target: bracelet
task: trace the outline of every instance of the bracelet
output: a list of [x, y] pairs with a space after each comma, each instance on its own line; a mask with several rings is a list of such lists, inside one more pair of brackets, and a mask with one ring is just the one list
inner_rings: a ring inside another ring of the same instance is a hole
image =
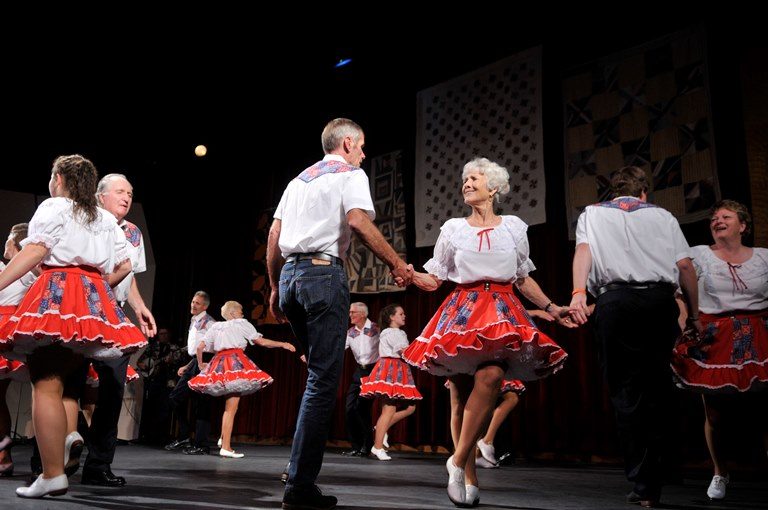
[[554, 304], [551, 300], [542, 310], [548, 313], [550, 309]]
[[572, 296], [574, 296], [577, 294], [581, 293], [586, 294], [586, 289], [584, 288], [577, 288], [579, 289], [574, 289], [572, 292]]
[[689, 316], [689, 320], [695, 321], [699, 320], [699, 316]]

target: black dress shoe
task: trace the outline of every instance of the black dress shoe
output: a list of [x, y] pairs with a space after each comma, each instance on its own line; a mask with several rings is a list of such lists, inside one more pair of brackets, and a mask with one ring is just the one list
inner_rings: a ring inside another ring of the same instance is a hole
[[282, 510], [330, 510], [336, 507], [337, 503], [337, 498], [333, 496], [324, 496], [316, 485], [309, 491], [286, 491], [282, 503]]
[[83, 468], [81, 479], [81, 484], [102, 486], [109, 487], [123, 487], [126, 483], [125, 479], [114, 475], [109, 468], [104, 470]]
[[191, 446], [191, 447], [184, 449], [184, 453], [188, 455], [208, 455], [210, 452], [210, 448], [206, 446], [201, 447], [197, 446]]
[[187, 448], [191, 446], [191, 441], [187, 438], [182, 440], [176, 440], [170, 443], [163, 448], [166, 450], [171, 451], [183, 448]]
[[365, 452], [361, 449], [355, 449], [351, 450], [342, 452], [342, 455], [346, 456], [355, 457], [362, 457], [367, 455], [367, 452]]

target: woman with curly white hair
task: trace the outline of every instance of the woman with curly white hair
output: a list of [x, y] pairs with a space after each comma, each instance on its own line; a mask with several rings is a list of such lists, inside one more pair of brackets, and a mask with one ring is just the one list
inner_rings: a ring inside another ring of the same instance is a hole
[[453, 400], [458, 402], [461, 421], [454, 455], [445, 463], [449, 474], [448, 497], [457, 507], [477, 506], [479, 499], [474, 450], [484, 424], [496, 401], [503, 379], [533, 380], [545, 377], [560, 369], [567, 355], [552, 339], [540, 332], [515, 295], [513, 285], [528, 299], [566, 327], [575, 327], [568, 317], [570, 309], [554, 304], [528, 274], [536, 268], [530, 260], [526, 224], [514, 215], [499, 216], [494, 211], [494, 202], [509, 191], [509, 175], [506, 169], [485, 158], [476, 158], [464, 165], [462, 191], [465, 203], [472, 208], [469, 217], [450, 219], [443, 225], [431, 259], [424, 266], [428, 273], [416, 273], [412, 282], [424, 291], [435, 291], [445, 279], [457, 283], [455, 290], [448, 296], [419, 337], [403, 353], [403, 358], [408, 362], [435, 375], [448, 376]]

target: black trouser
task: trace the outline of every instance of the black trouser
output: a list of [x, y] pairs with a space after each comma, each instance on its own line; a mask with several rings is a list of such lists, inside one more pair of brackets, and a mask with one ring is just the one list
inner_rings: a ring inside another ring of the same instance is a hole
[[361, 378], [369, 375], [375, 364], [372, 363], [364, 367], [357, 365], [355, 370], [347, 393], [346, 404], [346, 424], [349, 437], [353, 450], [360, 450], [367, 451], [373, 445], [372, 430], [372, 409], [373, 399], [360, 397], [361, 385]]
[[[195, 411], [196, 423], [194, 444], [200, 447], [207, 446], [211, 426], [210, 422], [211, 410], [211, 398], [207, 395], [193, 391], [189, 388], [188, 381], [200, 373], [197, 358], [194, 357], [185, 373], [181, 376], [174, 389], [170, 393], [169, 400], [179, 422], [179, 439], [185, 439], [189, 437], [189, 422], [187, 416], [186, 404], [191, 398]], [[204, 360], [209, 361], [213, 355], [209, 353], [203, 353]]]
[[662, 462], [670, 430], [674, 427], [676, 419], [670, 405], [673, 388], [670, 367], [671, 350], [679, 330], [677, 319], [679, 311], [670, 285], [648, 289], [623, 288], [607, 292], [598, 297], [595, 312], [595, 332], [600, 345], [601, 364], [615, 411], [618, 431], [625, 459], [626, 478], [635, 483], [635, 492], [644, 498], [659, 499], [664, 476]]
[[164, 368], [151, 377], [145, 380], [145, 395], [142, 409], [141, 430], [141, 434], [142, 438], [151, 443], [166, 443], [168, 439], [170, 408], [170, 403], [169, 399], [172, 388], [168, 387], [168, 371]]
[[107, 360], [89, 360], [93, 365], [99, 377], [98, 397], [86, 440], [88, 448], [88, 454], [83, 469], [103, 470], [108, 469], [113, 461], [117, 440], [118, 423], [122, 406], [129, 356], [123, 356], [119, 358]]

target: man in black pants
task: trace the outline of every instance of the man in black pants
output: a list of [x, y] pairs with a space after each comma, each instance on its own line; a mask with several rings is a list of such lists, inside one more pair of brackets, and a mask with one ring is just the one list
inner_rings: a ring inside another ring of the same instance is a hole
[[[123, 401], [123, 395], [129, 356], [124, 356], [113, 360], [90, 360], [99, 376], [99, 384], [97, 401], [91, 424], [86, 439], [88, 454], [83, 469], [81, 483], [85, 484], [117, 487], [125, 485], [125, 478], [112, 474], [111, 467], [117, 442], [117, 428]], [[137, 226], [125, 220], [132, 204], [133, 189], [126, 177], [120, 174], [109, 174], [101, 179], [97, 187], [97, 197], [101, 206], [115, 216], [126, 237], [128, 250], [132, 265], [132, 272], [114, 288], [115, 298], [123, 307], [126, 301], [133, 309], [142, 332], [149, 337], [155, 336], [156, 327], [154, 318], [141, 297], [134, 275], [146, 270], [143, 236]]]
[[379, 327], [368, 319], [368, 306], [361, 302], [355, 302], [350, 305], [350, 321], [352, 325], [347, 332], [346, 343], [346, 348], [351, 350], [356, 363], [356, 367], [346, 397], [346, 418], [347, 430], [352, 447], [350, 451], [343, 452], [343, 455], [363, 457], [368, 456], [370, 449], [373, 445], [372, 428], [372, 407], [373, 399], [360, 397], [361, 383], [361, 378], [368, 376], [379, 357]]
[[[203, 291], [199, 291], [194, 294], [190, 307], [191, 319], [188, 337], [187, 352], [192, 358], [188, 364], [180, 368], [178, 372], [180, 378], [170, 395], [169, 399], [179, 422], [179, 438], [168, 445], [164, 448], [169, 451], [184, 448], [184, 453], [194, 455], [200, 455], [209, 453], [209, 448], [207, 444], [210, 427], [210, 397], [192, 391], [188, 385], [188, 381], [200, 373], [196, 354], [199, 343], [203, 341], [206, 332], [210, 326], [216, 322], [206, 311], [210, 303], [209, 295]], [[195, 405], [196, 427], [194, 444], [189, 441], [189, 425], [186, 412], [186, 404], [191, 395]], [[204, 353], [203, 357], [206, 362], [212, 357], [212, 353]]]
[[628, 503], [638, 503], [644, 507], [657, 506], [661, 495], [664, 471], [662, 463], [670, 430], [674, 427], [670, 398], [673, 392], [670, 364], [673, 343], [680, 330], [677, 321], [679, 310], [674, 298], [678, 283], [685, 295], [692, 324], [701, 332], [702, 328], [698, 318], [698, 293], [696, 275], [689, 254], [689, 248], [677, 221], [668, 211], [647, 202], [648, 182], [645, 172], [637, 167], [625, 167], [613, 173], [611, 187], [616, 199], [588, 206], [579, 218], [576, 233], [576, 250], [573, 262], [573, 298], [571, 305], [576, 321], [583, 324], [590, 313], [585, 301], [587, 290], [597, 298], [594, 313], [595, 333], [600, 346], [600, 360], [616, 415], [617, 427], [624, 452], [626, 478], [635, 485], [626, 498]]

